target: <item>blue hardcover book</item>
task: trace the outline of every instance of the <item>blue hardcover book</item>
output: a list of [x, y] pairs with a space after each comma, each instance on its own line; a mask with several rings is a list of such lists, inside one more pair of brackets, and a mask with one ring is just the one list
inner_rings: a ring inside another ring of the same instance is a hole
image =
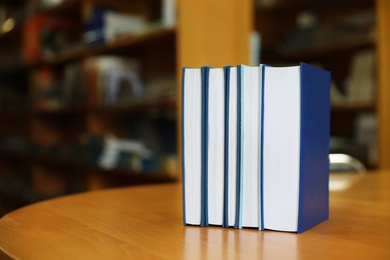
[[230, 101], [229, 103], [230, 89], [230, 74], [231, 66], [226, 66], [222, 69], [224, 70], [225, 104], [225, 112], [224, 116], [225, 122], [224, 144], [225, 142], [224, 161], [224, 188], [223, 209], [223, 227], [228, 228], [229, 226], [229, 183], [229, 145], [229, 109]]
[[241, 142], [240, 161], [241, 195], [241, 211], [240, 226], [262, 229], [262, 171], [262, 130], [263, 106], [262, 102], [263, 98], [263, 65], [253, 67], [241, 65], [239, 69], [240, 78], [241, 118], [240, 124], [241, 128], [241, 134], [240, 138]]
[[242, 115], [242, 104], [243, 100], [242, 95], [243, 82], [241, 65], [238, 65], [237, 68], [237, 122], [237, 164], [236, 187], [236, 208], [235, 221], [234, 228], [242, 228], [242, 198], [243, 200], [242, 191], [242, 182], [243, 184], [242, 169], [241, 163], [242, 157], [242, 119], [241, 121]]
[[204, 189], [205, 180], [204, 179], [204, 159], [202, 150], [204, 146], [203, 134], [204, 130], [204, 116], [205, 110], [204, 103], [205, 96], [201, 69], [184, 67], [182, 73], [182, 160], [183, 216], [184, 225], [200, 225], [204, 226], [206, 223]]
[[298, 66], [286, 67], [264, 67], [264, 103], [263, 170], [264, 228], [268, 229], [301, 233], [327, 219], [329, 215], [328, 191], [329, 171], [328, 157], [329, 153], [330, 103], [330, 72], [302, 63]]
[[207, 155], [205, 166], [206, 171], [205, 175], [207, 194], [207, 221], [206, 225], [216, 225], [223, 226], [224, 214], [224, 199], [225, 151], [225, 88], [224, 69], [220, 68], [204, 67], [205, 85], [205, 91], [207, 91], [207, 98], [206, 103], [207, 111], [205, 133], [207, 142], [204, 150]]
[[225, 74], [225, 132], [225, 179], [224, 181], [225, 185], [224, 208], [224, 227], [232, 227], [239, 228], [239, 208], [238, 204], [240, 199], [240, 185], [239, 181], [240, 171], [239, 163], [240, 157], [240, 147], [239, 143], [240, 131], [239, 123], [240, 113], [240, 107], [241, 101], [239, 97], [238, 84], [238, 67], [227, 66], [224, 68]]

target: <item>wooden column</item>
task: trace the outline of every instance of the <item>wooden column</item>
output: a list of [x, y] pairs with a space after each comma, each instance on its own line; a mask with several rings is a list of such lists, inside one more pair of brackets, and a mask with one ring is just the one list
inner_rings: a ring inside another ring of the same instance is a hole
[[247, 0], [207, 0], [189, 1], [181, 0], [178, 4], [178, 12], [179, 16], [178, 21], [178, 69], [180, 70], [182, 66], [196, 67], [204, 65], [215, 66], [234, 65], [242, 63], [248, 64], [249, 60], [249, 38], [254, 26], [254, 6], [253, 1]]
[[378, 74], [378, 91], [377, 95], [378, 123], [378, 143], [379, 167], [383, 169], [390, 169], [390, 30], [389, 32], [390, 24], [390, 0], [377, 0], [377, 42]]

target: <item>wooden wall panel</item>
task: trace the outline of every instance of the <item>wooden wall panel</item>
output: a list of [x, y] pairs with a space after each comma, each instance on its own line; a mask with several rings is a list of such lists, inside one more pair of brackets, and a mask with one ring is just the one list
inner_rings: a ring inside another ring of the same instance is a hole
[[389, 32], [390, 24], [390, 0], [377, 0], [377, 43], [378, 71], [378, 101], [377, 105], [378, 111], [379, 126], [378, 131], [379, 167], [383, 169], [390, 169], [390, 30]]

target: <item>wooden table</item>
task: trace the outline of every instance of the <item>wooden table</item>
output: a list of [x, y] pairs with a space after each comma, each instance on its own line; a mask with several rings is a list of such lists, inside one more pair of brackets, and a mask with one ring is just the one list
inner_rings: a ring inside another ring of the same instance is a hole
[[165, 184], [97, 191], [50, 200], [26, 207], [13, 212], [0, 219], [0, 256], [24, 259], [205, 259], [357, 259], [390, 259], [390, 171], [363, 175], [352, 174], [331, 176], [331, 187], [337, 189], [332, 191], [330, 197], [330, 219], [302, 234], [287, 233], [246, 229], [239, 230], [214, 227], [203, 228], [197, 227], [183, 227], [182, 219], [181, 184]]

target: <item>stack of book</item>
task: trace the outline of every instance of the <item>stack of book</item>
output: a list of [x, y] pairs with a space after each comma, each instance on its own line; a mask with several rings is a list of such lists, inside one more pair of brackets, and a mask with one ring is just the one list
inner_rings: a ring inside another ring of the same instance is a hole
[[302, 62], [299, 66], [283, 67], [274, 67], [263, 65], [252, 67], [242, 65], [234, 67], [228, 66], [221, 68], [204, 67], [200, 68], [183, 68], [182, 83], [182, 144], [183, 202], [184, 224], [205, 226], [212, 225], [239, 228], [245, 227], [295, 232], [301, 233], [327, 219], [329, 214], [328, 191], [329, 172], [330, 84], [330, 73]]

